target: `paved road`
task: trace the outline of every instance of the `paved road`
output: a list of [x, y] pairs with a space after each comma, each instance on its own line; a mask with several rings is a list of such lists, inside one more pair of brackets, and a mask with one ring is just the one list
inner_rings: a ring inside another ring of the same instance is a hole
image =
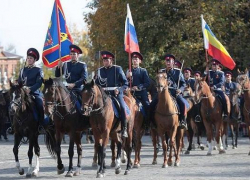
[[[250, 179], [250, 156], [248, 156], [249, 148], [249, 142], [248, 138], [239, 138], [239, 146], [236, 150], [229, 147], [226, 153], [221, 155], [216, 151], [212, 151], [213, 155], [211, 156], [206, 156], [207, 148], [203, 151], [198, 149], [191, 151], [191, 155], [181, 155], [181, 163], [180, 167], [170, 167], [163, 169], [161, 166], [163, 161], [162, 156], [162, 151], [160, 151], [157, 165], [152, 165], [153, 149], [151, 144], [151, 140], [149, 136], [144, 136], [143, 141], [141, 167], [140, 169], [132, 169], [129, 175], [123, 175], [125, 169], [125, 165], [122, 165], [122, 174], [116, 175], [113, 168], [107, 167], [106, 175], [104, 178], [105, 180], [122, 179], [142, 179], [146, 180], [151, 179], [204, 179]], [[9, 142], [0, 141], [0, 180], [26, 179], [25, 175], [21, 176], [19, 175], [17, 170], [15, 167], [14, 156], [12, 152], [13, 144], [13, 136], [9, 136]], [[64, 175], [57, 175], [56, 170], [56, 161], [50, 157], [43, 140], [43, 135], [39, 139], [41, 151], [40, 170], [39, 177], [35, 178], [40, 180], [47, 179], [67, 179]], [[83, 164], [81, 176], [70, 178], [69, 179], [95, 179], [96, 175], [96, 169], [91, 167], [93, 154], [93, 144], [87, 144], [84, 137], [83, 140], [83, 154], [84, 156], [82, 162]], [[28, 162], [27, 155], [28, 147], [26, 144], [21, 146], [19, 151], [20, 163], [27, 173]], [[62, 159], [65, 166], [68, 166], [68, 144], [62, 144]], [[110, 150], [108, 148], [107, 157], [107, 166], [111, 162], [110, 158], [111, 154]], [[76, 158], [74, 158], [74, 166], [76, 163]], [[77, 154], [75, 149], [75, 156]], [[33, 167], [35, 164], [34, 160]]]

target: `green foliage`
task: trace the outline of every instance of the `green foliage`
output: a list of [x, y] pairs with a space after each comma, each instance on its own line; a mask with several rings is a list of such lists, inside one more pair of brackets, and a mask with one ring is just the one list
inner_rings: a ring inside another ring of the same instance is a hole
[[185, 67], [189, 66], [196, 70], [204, 70], [205, 62], [205, 55], [201, 25], [201, 21], [200, 17], [202, 13], [206, 21], [217, 38], [226, 48], [238, 66], [234, 69], [245, 67], [249, 60], [250, 53], [249, 48], [250, 30], [249, 32], [250, 22], [250, 2], [246, 0], [202, 0], [129, 0], [125, 1], [121, 0], [107, 0], [103, 1], [95, 0], [88, 6], [96, 11], [86, 14], [85, 19], [89, 26], [89, 34], [92, 44], [91, 55], [100, 50], [108, 50], [116, 54], [117, 59], [117, 63], [127, 69], [128, 65], [128, 56], [124, 49], [123, 43], [124, 41], [124, 26], [126, 15], [126, 4], [129, 3], [138, 38], [141, 53], [144, 55], [145, 61], [144, 65], [152, 76], [157, 67], [164, 67], [164, 62], [161, 57], [166, 53], [171, 53], [175, 55], [178, 60], [185, 60]]

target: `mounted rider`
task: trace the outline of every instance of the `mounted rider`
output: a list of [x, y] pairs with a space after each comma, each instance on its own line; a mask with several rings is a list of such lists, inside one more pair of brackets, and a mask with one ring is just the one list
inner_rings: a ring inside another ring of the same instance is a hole
[[[224, 85], [225, 81], [225, 79], [224, 72], [218, 70], [219, 66], [221, 63], [216, 59], [212, 59], [212, 70], [209, 70], [207, 75], [207, 71], [204, 72], [204, 75], [207, 76], [208, 83], [212, 91], [214, 91], [216, 95], [220, 98], [222, 105], [222, 107], [224, 119], [228, 117], [228, 107], [230, 107], [229, 103], [225, 94], [222, 89]], [[207, 68], [208, 70], [208, 67]]]
[[187, 67], [188, 68], [184, 68], [183, 70], [184, 74], [184, 78], [186, 85], [189, 84], [193, 92], [195, 91], [194, 87], [195, 81], [195, 79], [191, 77], [193, 73], [192, 69]]
[[[70, 91], [70, 92], [75, 94], [77, 97], [80, 103], [81, 103], [81, 86], [83, 82], [83, 81], [87, 81], [88, 74], [87, 67], [86, 63], [78, 61], [79, 55], [82, 54], [82, 50], [77, 46], [75, 45], [71, 45], [69, 46], [70, 50], [70, 53], [71, 61], [63, 63], [60, 61], [59, 60], [58, 65], [55, 70], [55, 77], [59, 77], [63, 74], [65, 78], [67, 83], [67, 87]], [[62, 74], [60, 73], [60, 69], [62, 66]]]
[[95, 83], [101, 86], [105, 91], [108, 94], [115, 97], [119, 101], [121, 109], [121, 115], [120, 113], [121, 118], [122, 134], [122, 136], [126, 138], [128, 137], [127, 130], [127, 122], [126, 118], [125, 109], [126, 105], [124, 99], [123, 100], [124, 95], [123, 93], [126, 88], [128, 88], [128, 82], [126, 77], [122, 69], [122, 67], [115, 65], [113, 65], [113, 61], [115, 57], [111, 52], [107, 51], [101, 51], [101, 55], [103, 62], [104, 66], [98, 69], [97, 72]]
[[150, 110], [150, 103], [148, 97], [147, 90], [145, 90], [149, 87], [150, 83], [150, 82], [147, 70], [145, 68], [141, 68], [139, 64], [143, 61], [143, 57], [141, 53], [137, 52], [132, 52], [134, 53], [131, 53], [132, 64], [133, 64], [132, 72], [127, 71], [127, 78], [130, 79], [131, 77], [132, 87], [132, 91], [134, 91], [134, 95], [136, 99], [137, 99], [142, 103], [145, 110], [146, 117], [144, 118], [146, 127], [149, 127], [150, 119], [149, 120], [150, 114], [149, 116]]

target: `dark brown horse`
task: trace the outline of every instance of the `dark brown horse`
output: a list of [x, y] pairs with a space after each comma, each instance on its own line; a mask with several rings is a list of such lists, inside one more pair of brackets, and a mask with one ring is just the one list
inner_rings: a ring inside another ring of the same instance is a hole
[[[93, 80], [89, 83], [84, 83], [84, 88], [82, 92], [82, 110], [84, 115], [89, 116], [89, 119], [92, 129], [95, 140], [95, 151], [98, 152], [98, 163], [99, 167], [97, 171], [97, 177], [104, 177], [105, 173], [105, 164], [106, 148], [109, 140], [109, 136], [117, 145], [116, 170], [116, 174], [120, 173], [121, 169], [120, 163], [121, 161], [120, 155], [121, 157], [122, 142], [119, 133], [120, 129], [121, 131], [119, 120], [115, 116], [112, 104], [112, 99], [105, 93], [101, 87], [97, 86]], [[124, 99], [130, 110], [130, 115], [126, 115], [128, 126], [128, 138], [123, 140], [124, 149], [128, 157], [127, 166], [125, 173], [126, 176], [131, 168], [131, 164], [130, 163], [131, 159], [132, 145], [132, 135], [134, 124], [134, 118], [135, 114], [134, 109], [135, 104], [128, 97], [124, 96]]]
[[[175, 157], [175, 165], [179, 167], [180, 161], [180, 150], [182, 146], [182, 141], [184, 129], [180, 131], [180, 136], [178, 139], [178, 141], [176, 141], [176, 137], [177, 131], [179, 125], [178, 118], [178, 112], [177, 107], [174, 102], [168, 90], [168, 86], [167, 77], [166, 73], [158, 73], [156, 77], [156, 80], [158, 92], [158, 103], [156, 109], [155, 116], [155, 120], [156, 122], [158, 135], [160, 136], [162, 141], [163, 153], [164, 159], [162, 167], [165, 168], [169, 165], [171, 166], [173, 162], [172, 161], [172, 152], [174, 149]], [[169, 147], [170, 145], [169, 159], [167, 156], [167, 144], [165, 136], [165, 132], [170, 139], [170, 140]], [[158, 152], [154, 151], [154, 155], [153, 164], [157, 163], [156, 157], [157, 159], [157, 153]], [[156, 142], [154, 139], [153, 142], [154, 147], [156, 147]], [[178, 147], [176, 149], [176, 143]]]
[[[208, 85], [205, 80], [205, 78], [200, 79], [202, 80], [196, 80], [195, 85], [195, 94], [196, 102], [201, 102], [201, 113], [202, 117], [206, 130], [208, 145], [208, 150], [207, 155], [211, 155], [212, 150], [213, 130], [213, 126], [215, 127], [216, 133], [215, 139], [217, 143], [217, 147], [219, 151], [220, 154], [225, 152], [225, 151], [222, 144], [223, 124], [222, 111], [222, 106], [218, 99], [214, 95], [211, 91], [209, 86]], [[228, 107], [228, 114], [230, 111], [230, 107]]]
[[[26, 93], [22, 87], [22, 85], [15, 85], [10, 82], [11, 105], [11, 106], [10, 110], [13, 112], [14, 116], [13, 120], [14, 134], [14, 145], [13, 152], [15, 157], [16, 165], [20, 175], [24, 175], [24, 170], [20, 165], [19, 159], [18, 156], [18, 150], [20, 146], [20, 143], [23, 137], [27, 137], [29, 141], [29, 148], [28, 152], [29, 164], [28, 170], [26, 174], [26, 177], [37, 176], [39, 171], [39, 164], [40, 148], [38, 142], [38, 134], [39, 136], [38, 129], [38, 122], [34, 119], [33, 109], [35, 105], [30, 95], [26, 94]], [[33, 148], [36, 155], [36, 165], [34, 170], [32, 171]]]
[[[238, 121], [240, 117], [240, 111], [239, 100], [239, 96], [240, 90], [238, 86], [237, 89], [233, 91], [234, 90], [230, 90], [230, 94], [229, 97], [231, 105], [231, 109], [230, 118], [228, 124], [230, 128], [231, 132], [232, 140], [232, 148], [235, 149], [237, 148], [238, 143], [239, 125]], [[227, 140], [226, 142], [226, 147], [227, 145]]]
[[[80, 110], [77, 109], [77, 98], [73, 98], [70, 93], [68, 89], [65, 87], [60, 78], [53, 78], [55, 79], [44, 80], [44, 87], [43, 91], [45, 103], [45, 113], [53, 120], [54, 124], [55, 135], [51, 134], [52, 135], [46, 135], [46, 144], [48, 149], [52, 156], [57, 158], [57, 173], [60, 174], [64, 173], [65, 169], [61, 157], [61, 142], [64, 134], [68, 134], [70, 139], [69, 144], [69, 148], [68, 152], [69, 158], [69, 164], [68, 171], [66, 177], [78, 176], [81, 172], [82, 147], [81, 142], [81, 135], [82, 131], [89, 129], [89, 123], [87, 118], [81, 115]], [[73, 172], [73, 163], [74, 147], [74, 143], [76, 144], [77, 148], [78, 159], [77, 163], [77, 167], [75, 172]]]
[[[237, 82], [240, 84], [242, 92], [243, 92], [244, 103], [242, 109], [243, 107], [243, 113], [245, 121], [246, 124], [248, 129], [249, 138], [250, 140], [250, 81], [248, 75], [248, 71], [244, 72], [246, 73], [240, 73], [237, 77]], [[249, 153], [248, 155], [250, 155], [250, 150]]]
[[3, 136], [6, 141], [8, 140], [6, 130], [6, 124], [8, 120], [9, 116], [8, 112], [8, 108], [10, 100], [10, 98], [9, 91], [5, 90], [1, 90], [0, 93], [0, 139], [1, 141], [1, 136]]

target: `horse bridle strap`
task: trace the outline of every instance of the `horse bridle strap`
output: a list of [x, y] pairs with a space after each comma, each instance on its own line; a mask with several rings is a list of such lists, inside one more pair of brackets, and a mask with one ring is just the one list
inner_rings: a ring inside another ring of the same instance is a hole
[[83, 104], [88, 107], [88, 111], [91, 113], [100, 114], [104, 108], [104, 105], [98, 108], [94, 109], [93, 108], [93, 104], [94, 106], [93, 101], [94, 103], [94, 98], [95, 94], [93, 93], [92, 93], [90, 102], [88, 104], [86, 103]]

